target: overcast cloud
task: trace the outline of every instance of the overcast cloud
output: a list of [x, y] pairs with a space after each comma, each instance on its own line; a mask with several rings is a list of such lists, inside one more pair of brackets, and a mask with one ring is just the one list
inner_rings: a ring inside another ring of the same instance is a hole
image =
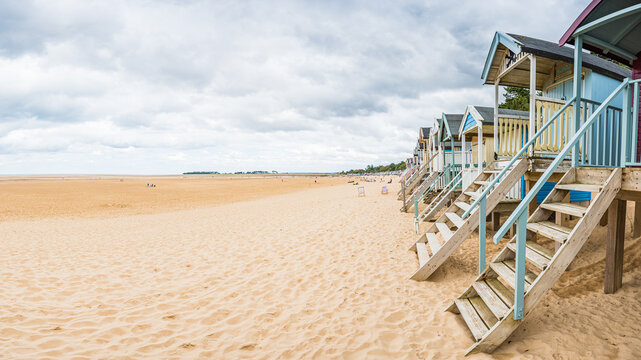
[[191, 170], [238, 171], [242, 170], [335, 171], [406, 159], [415, 143], [419, 126], [428, 126], [442, 112], [462, 113], [467, 104], [492, 105], [492, 87], [481, 85], [480, 74], [495, 29], [556, 41], [589, 1], [186, 1], [0, 1], [0, 171], [5, 174], [50, 173], [178, 173]]

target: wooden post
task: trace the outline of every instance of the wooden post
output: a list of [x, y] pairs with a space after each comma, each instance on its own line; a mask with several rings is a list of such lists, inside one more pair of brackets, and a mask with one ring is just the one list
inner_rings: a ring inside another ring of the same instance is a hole
[[633, 225], [633, 237], [637, 237], [641, 235], [641, 201], [637, 201], [636, 203], [635, 201], [635, 209]]
[[606, 243], [605, 276], [604, 292], [608, 294], [615, 293], [622, 285], [623, 261], [624, 240], [626, 209], [626, 201], [615, 199], [610, 206], [608, 212], [608, 233]]
[[495, 157], [498, 153], [498, 124], [499, 126], [498, 119], [498, 109], [499, 87], [499, 79], [497, 79], [494, 84], [494, 117], [493, 136], [494, 142], [493, 147], [493, 151], [495, 155]]
[[[535, 196], [528, 206], [528, 216], [532, 214], [533, 214], [537, 207], [537, 201], [536, 196]], [[526, 183], [526, 193], [529, 193], [532, 188], [536, 182], [536, 181], [531, 180], [526, 178], [525, 185]]]
[[482, 122], [479, 122], [478, 125], [478, 156], [477, 154], [478, 160], [477, 158], [478, 163], [477, 174], [480, 174], [483, 170], [483, 137]]
[[[530, 117], [529, 128], [528, 134], [530, 139], [534, 138], [536, 132], [535, 123], [535, 115], [536, 105], [535, 101], [536, 91], [536, 55], [529, 55], [530, 63], [530, 83], [529, 116]], [[529, 152], [531, 158], [534, 154], [534, 145], [531, 145]]]
[[[574, 125], [572, 129], [572, 136], [576, 133], [580, 126], [581, 107], [582, 89], [582, 80], [581, 76], [582, 72], [582, 54], [583, 40], [581, 36], [577, 36], [575, 39], [573, 81], [573, 93], [575, 97], [575, 102], [573, 112]], [[580, 145], [578, 142], [572, 150], [572, 167], [578, 167], [579, 161], [579, 149]]]
[[494, 231], [498, 231], [500, 228], [500, 213], [496, 212], [492, 212], [492, 230]]

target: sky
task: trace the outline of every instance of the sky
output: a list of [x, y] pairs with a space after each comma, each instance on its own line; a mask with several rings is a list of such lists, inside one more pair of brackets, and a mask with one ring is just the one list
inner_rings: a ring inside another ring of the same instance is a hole
[[371, 1], [198, 1], [194, 0], [124, 1], [52, 1], [4, 0], [0, 6], [0, 174], [170, 174], [205, 170], [225, 172], [260, 170], [286, 172], [331, 172], [401, 161], [411, 155], [421, 126], [428, 126], [442, 113], [462, 113], [467, 105], [493, 105], [493, 87], [482, 84], [480, 76], [495, 30], [557, 41], [590, 0], [576, 1]]

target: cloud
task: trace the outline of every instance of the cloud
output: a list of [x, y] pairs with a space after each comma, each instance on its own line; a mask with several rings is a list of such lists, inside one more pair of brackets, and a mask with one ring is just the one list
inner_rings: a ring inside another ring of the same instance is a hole
[[119, 1], [105, 2], [70, 0], [55, 3], [44, 1], [11, 1], [0, 4], [0, 161], [3, 173], [118, 173], [171, 173], [203, 169], [230, 171], [258, 169], [288, 171], [332, 171], [403, 160], [413, 148], [419, 127], [428, 125], [443, 112], [462, 112], [467, 104], [492, 104], [492, 89], [480, 84], [480, 72], [495, 29], [556, 40], [586, 3], [475, 1], [454, 2], [288, 1]]

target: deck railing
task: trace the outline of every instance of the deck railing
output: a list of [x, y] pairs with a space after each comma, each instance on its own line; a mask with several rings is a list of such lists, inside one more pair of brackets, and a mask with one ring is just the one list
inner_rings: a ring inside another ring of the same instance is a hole
[[514, 156], [527, 140], [528, 120], [520, 118], [500, 117], [498, 120], [498, 125], [497, 132], [499, 140], [498, 156]]
[[557, 99], [537, 97], [535, 101], [535, 117], [534, 122], [536, 132], [553, 117], [558, 114], [556, 122], [550, 125], [537, 139], [534, 145], [534, 151], [539, 152], [558, 153], [565, 145], [570, 138], [573, 124], [572, 120], [573, 108], [572, 102], [569, 107], [565, 107], [563, 111], [559, 113], [566, 103], [566, 101]]
[[[630, 135], [625, 132], [630, 122], [636, 123], [630, 119], [629, 97], [631, 80], [625, 79], [607, 98], [602, 104], [598, 105], [574, 133], [540, 178], [531, 189], [495, 235], [493, 239], [494, 243], [498, 243], [514, 223], [516, 223], [516, 250], [514, 296], [514, 311], [513, 318], [517, 320], [522, 319], [524, 314], [525, 277], [525, 258], [527, 231], [527, 210], [528, 206], [562, 161], [570, 154], [572, 149], [581, 145], [588, 146], [593, 145], [586, 141], [590, 131], [602, 120], [606, 122], [611, 121], [616, 121], [615, 114], [608, 118], [611, 113], [612, 103], [620, 93], [624, 92], [624, 108], [621, 131], [625, 134]], [[574, 153], [572, 162], [576, 166], [580, 166], [582, 157], [580, 153]], [[620, 158], [625, 158], [628, 153], [626, 149], [627, 141], [622, 141], [621, 154]], [[553, 118], [558, 117], [572, 101], [571, 99]], [[585, 156], [588, 161], [582, 163], [586, 166], [592, 166], [589, 157]], [[638, 110], [638, 96], [634, 99]], [[541, 129], [549, 126], [550, 122]], [[584, 153], [591, 153], [590, 149]], [[638, 94], [638, 85], [635, 86]], [[633, 84], [638, 84], [637, 80]], [[540, 135], [541, 131], [536, 134]]]

